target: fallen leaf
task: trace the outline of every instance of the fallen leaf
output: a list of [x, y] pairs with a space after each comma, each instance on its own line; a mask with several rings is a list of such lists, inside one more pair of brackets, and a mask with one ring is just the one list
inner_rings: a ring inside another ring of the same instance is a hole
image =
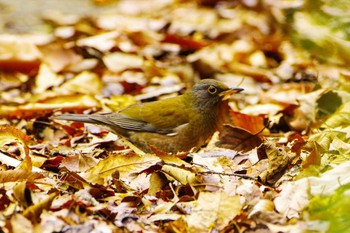
[[96, 165], [96, 161], [92, 158], [88, 156], [86, 156], [79, 154], [68, 154], [61, 162], [59, 166], [62, 168], [64, 167], [68, 169], [67, 170], [75, 172], [83, 172], [95, 166]]
[[185, 185], [188, 184], [194, 185], [194, 184], [198, 183], [197, 176], [197, 174], [184, 168], [176, 166], [170, 165], [163, 165], [162, 168], [162, 170], [166, 175], [171, 177], [171, 178], [176, 180]]
[[0, 68], [3, 70], [19, 72], [23, 72], [29, 74], [35, 74], [38, 70], [40, 65], [41, 59], [41, 54], [34, 42], [35, 36], [30, 36], [8, 35], [4, 34], [0, 36], [0, 52], [1, 50], [0, 59]]
[[73, 94], [77, 93], [86, 94], [96, 95], [100, 93], [102, 89], [103, 85], [100, 79], [97, 75], [98, 74], [88, 71], [83, 71], [77, 75], [60, 86], [55, 88], [54, 91], [57, 93], [61, 93], [66, 95], [69, 94]]
[[13, 232], [23, 233], [30, 232], [34, 232], [34, 224], [29, 220], [22, 214], [18, 213], [15, 213], [15, 214], [11, 216], [10, 222]]
[[39, 202], [33, 205], [32, 205], [24, 210], [23, 215], [27, 218], [34, 224], [40, 222], [40, 216], [43, 211], [44, 210], [48, 210], [51, 206], [52, 203], [54, 199], [57, 195], [56, 193], [50, 193], [47, 198], [42, 200]]
[[114, 52], [103, 57], [103, 61], [109, 70], [115, 72], [120, 72], [127, 69], [133, 69], [137, 68], [139, 69], [143, 67], [144, 61], [142, 58], [136, 55], [118, 52]]
[[36, 118], [40, 116], [45, 116], [55, 110], [60, 109], [66, 111], [75, 111], [89, 109], [95, 107], [99, 107], [100, 103], [91, 95], [79, 94], [71, 94], [73, 95], [59, 96], [45, 99], [40, 102], [24, 104], [25, 105], [14, 106], [0, 105], [0, 117], [5, 117], [11, 119], [29, 119]]
[[274, 184], [284, 173], [291, 160], [295, 155], [290, 154], [282, 147], [277, 146], [274, 142], [270, 141], [267, 141], [262, 144], [262, 148], [264, 148], [264, 151], [267, 156], [268, 160], [268, 168], [261, 174], [259, 176], [262, 181], [270, 184]]
[[230, 111], [231, 119], [232, 117], [232, 122], [233, 126], [243, 129], [247, 131], [252, 134], [256, 135], [260, 133], [264, 130], [265, 126], [264, 121], [264, 117], [262, 116], [249, 115], [242, 113], [234, 111]]
[[[73, 63], [75, 63], [83, 59], [80, 56], [76, 54], [59, 43], [51, 43], [41, 46], [38, 47], [38, 48], [42, 54], [42, 59], [45, 64], [45, 66], [47, 65], [53, 72], [57, 73], [61, 72], [64, 68]], [[46, 80], [49, 81], [55, 81], [53, 80]], [[43, 71], [38, 71], [41, 72]]]
[[26, 182], [24, 181], [20, 181], [14, 186], [13, 190], [13, 194], [16, 199], [21, 207], [24, 208], [26, 208], [33, 204], [31, 195], [31, 191], [26, 186]]
[[182, 37], [178, 35], [174, 34], [167, 34], [163, 40], [162, 42], [169, 43], [177, 44], [181, 46], [183, 50], [198, 50], [208, 45], [209, 44], [204, 41], [201, 41], [195, 40], [189, 37]]
[[157, 173], [152, 173], [150, 179], [150, 186], [148, 190], [148, 194], [155, 196], [156, 196], [157, 193], [161, 191], [167, 182], [166, 178], [165, 177], [162, 173], [156, 172]]
[[83, 178], [90, 182], [95, 183], [104, 184], [104, 180], [109, 177], [111, 177], [112, 173], [118, 171], [120, 175], [120, 178], [125, 178], [131, 174], [135, 174], [140, 172], [154, 165], [161, 161], [157, 156], [149, 154], [143, 155], [141, 156], [134, 153], [124, 154], [123, 153], [119, 154], [115, 153], [110, 155], [105, 159], [101, 161], [94, 167], [88, 170], [84, 173]]
[[50, 88], [57, 86], [63, 82], [63, 77], [57, 74], [47, 65], [43, 63], [42, 63], [39, 70], [38, 74], [35, 79], [35, 85], [34, 92], [37, 93], [41, 93], [45, 91]]
[[[31, 141], [31, 138], [27, 135], [18, 129], [11, 126], [0, 126], [0, 145], [2, 146], [6, 144], [12, 143], [16, 143], [19, 147], [19, 151], [20, 151], [23, 157], [23, 160], [16, 169], [18, 170], [22, 170], [31, 172], [32, 170], [32, 161], [29, 153], [29, 149], [28, 145]], [[6, 171], [4, 172], [8, 172], [10, 171]]]
[[200, 232], [210, 230], [220, 230], [224, 229], [231, 220], [240, 213], [242, 207], [239, 196], [229, 196], [222, 192], [201, 192], [198, 197], [197, 201], [193, 203], [193, 207], [190, 215], [188, 215], [184, 218], [187, 223], [189, 227], [189, 232]]
[[259, 146], [262, 142], [262, 141], [259, 136], [253, 134], [243, 129], [229, 125], [224, 125], [223, 131], [221, 132], [220, 133], [220, 138], [218, 142], [217, 141], [216, 146], [233, 150], [245, 152], [249, 151]]
[[21, 169], [18, 169], [16, 170], [0, 171], [0, 182], [2, 183], [11, 182], [15, 182], [28, 181], [32, 182], [36, 180], [44, 177], [41, 173], [35, 172], [30, 171]]

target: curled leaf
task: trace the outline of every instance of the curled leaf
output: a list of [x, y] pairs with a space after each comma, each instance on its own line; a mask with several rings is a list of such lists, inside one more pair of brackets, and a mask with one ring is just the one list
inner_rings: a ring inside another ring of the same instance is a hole
[[23, 153], [27, 162], [26, 164], [22, 164], [22, 166], [26, 165], [26, 168], [31, 171], [31, 160], [29, 154], [29, 149], [28, 145], [31, 140], [31, 138], [27, 135], [18, 129], [14, 127], [10, 126], [0, 126], [0, 146], [11, 143], [15, 142], [19, 142], [19, 149], [22, 155]]

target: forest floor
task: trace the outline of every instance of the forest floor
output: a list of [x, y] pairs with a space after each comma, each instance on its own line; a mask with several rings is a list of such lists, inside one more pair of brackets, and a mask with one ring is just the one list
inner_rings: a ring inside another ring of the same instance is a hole
[[[348, 66], [350, 60], [349, 3], [341, 0], [333, 1], [310, 0], [298, 1], [228, 1], [208, 0], [186, 1], [174, 0], [68, 1], [27, 0], [25, 8], [22, 1], [0, 0], [0, 226], [3, 232], [257, 232], [349, 232], [350, 226], [350, 161], [350, 70]], [[133, 104], [163, 99], [180, 95], [200, 80], [208, 78], [218, 79], [229, 86], [245, 88], [223, 103], [218, 130], [201, 149], [175, 154], [164, 153], [161, 148], [153, 148], [153, 153], [145, 153], [124, 139], [99, 126], [52, 119], [56, 115], [69, 112], [87, 114], [118, 111]]]

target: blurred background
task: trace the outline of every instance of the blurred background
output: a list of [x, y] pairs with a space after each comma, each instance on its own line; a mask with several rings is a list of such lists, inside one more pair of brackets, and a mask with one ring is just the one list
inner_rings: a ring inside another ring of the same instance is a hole
[[[111, 13], [115, 11], [116, 7], [120, 2], [116, 0], [0, 0], [0, 33], [18, 33], [41, 32], [49, 31], [43, 20], [43, 16], [51, 14], [72, 14], [81, 16], [88, 15], [98, 15], [104, 13]], [[135, 0], [130, 0], [130, 2], [135, 2]]]

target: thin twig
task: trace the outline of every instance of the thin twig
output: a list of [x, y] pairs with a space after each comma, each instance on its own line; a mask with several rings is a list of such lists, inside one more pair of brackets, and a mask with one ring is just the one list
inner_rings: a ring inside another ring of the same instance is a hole
[[243, 174], [235, 173], [227, 173], [217, 172], [209, 171], [205, 171], [203, 172], [199, 172], [199, 174], [214, 174], [228, 176], [236, 176], [241, 178], [248, 179], [256, 181], [258, 181], [257, 178], [255, 178], [251, 176]]

